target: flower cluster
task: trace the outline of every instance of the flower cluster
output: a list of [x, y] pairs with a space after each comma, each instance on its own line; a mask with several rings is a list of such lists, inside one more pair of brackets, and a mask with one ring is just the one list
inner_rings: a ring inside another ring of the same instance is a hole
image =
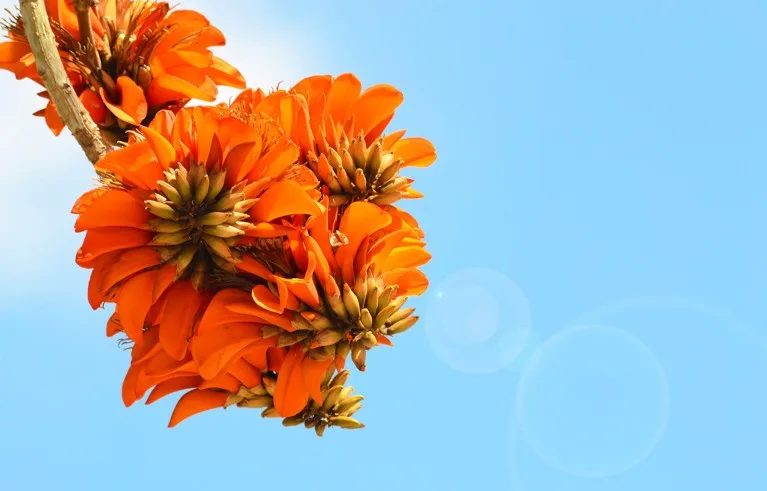
[[[91, 271], [87, 292], [90, 307], [115, 306], [105, 331], [130, 347], [130, 364], [121, 387], [126, 407], [146, 397], [146, 404], [183, 390], [171, 417], [169, 427], [203, 411], [233, 406], [262, 409], [262, 416], [281, 418], [285, 426], [304, 425], [321, 436], [327, 427], [362, 428], [354, 416], [363, 401], [347, 383], [351, 371], [365, 371], [370, 349], [392, 345], [391, 338], [411, 328], [419, 319], [406, 301], [425, 292], [429, 280], [419, 268], [431, 259], [417, 220], [397, 206], [400, 200], [422, 197], [402, 171], [409, 167], [427, 167], [437, 159], [429, 140], [386, 130], [404, 97], [398, 89], [384, 84], [363, 88], [359, 79], [350, 73], [307, 77], [288, 90], [245, 90], [229, 103], [196, 107], [186, 106], [191, 99], [214, 100], [218, 85], [245, 86], [240, 73], [211, 54], [208, 47], [223, 44], [224, 37], [197, 12], [169, 9], [165, 2], [105, 0], [86, 9], [65, 0], [45, 0], [67, 74], [94, 121], [120, 145], [97, 162], [99, 184], [74, 203], [75, 231], [85, 233], [75, 263]], [[11, 41], [0, 45], [0, 67], [41, 83], [19, 17], [7, 23]], [[64, 127], [51, 104], [42, 113], [56, 134]]]
[[[245, 87], [244, 78], [236, 69], [212, 54], [210, 47], [225, 45], [225, 36], [202, 15], [192, 10], [172, 10], [167, 2], [129, 0], [44, 0], [59, 52], [72, 86], [90, 115], [108, 141], [114, 143], [123, 142], [128, 130], [151, 121], [158, 112], [164, 109], [176, 111], [193, 99], [212, 102], [217, 98], [218, 86]], [[31, 79], [42, 85], [20, 16], [15, 15], [3, 25], [10, 40], [0, 44], [0, 68], [11, 71], [19, 79]], [[43, 117], [53, 133], [58, 136], [65, 127], [51, 101], [46, 107], [34, 114]], [[49, 99], [47, 90], [38, 95]]]
[[264, 409], [263, 415], [285, 418], [285, 424], [303, 423], [321, 434], [327, 426], [361, 427], [352, 417], [362, 400], [345, 387], [347, 359], [364, 372], [368, 351], [413, 326], [418, 319], [405, 304], [409, 297], [423, 293], [429, 281], [418, 268], [430, 260], [419, 225], [411, 216], [391, 204], [397, 199], [421, 196], [411, 189], [412, 179], [399, 176], [403, 167], [429, 165], [436, 157], [433, 146], [422, 138], [404, 138], [403, 132], [382, 135], [403, 95], [385, 84], [363, 90], [357, 77], [348, 74], [307, 78], [288, 91], [244, 91], [231, 104], [181, 109], [176, 115], [162, 110], [148, 126], [141, 126], [125, 147], [109, 154], [97, 165], [110, 176], [75, 203], [76, 230], [87, 232], [76, 263], [92, 270], [88, 294], [93, 309], [108, 301], [116, 306], [107, 328], [109, 336], [122, 332], [133, 343], [131, 364], [123, 385], [123, 401], [129, 406], [154, 387], [147, 401], [187, 388], [172, 416], [171, 425], [203, 410], [233, 405]]

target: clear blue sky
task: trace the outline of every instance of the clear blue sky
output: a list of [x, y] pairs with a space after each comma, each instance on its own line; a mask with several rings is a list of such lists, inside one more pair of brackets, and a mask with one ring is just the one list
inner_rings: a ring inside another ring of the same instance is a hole
[[[766, 320], [763, 301], [767, 293], [767, 165], [766, 32], [767, 4], [760, 0], [525, 1], [454, 3], [433, 1], [327, 2], [297, 0], [284, 7], [272, 2], [226, 1], [241, 10], [225, 12], [211, 2], [195, 1], [227, 34], [247, 74], [271, 84], [315, 73], [357, 72], [365, 84], [392, 82], [407, 96], [393, 126], [432, 139], [440, 155], [433, 168], [411, 172], [425, 198], [406, 207], [423, 222], [434, 258], [426, 269], [434, 285], [415, 305], [425, 317], [419, 327], [398, 338], [396, 348], [373, 351], [367, 373], [352, 380], [367, 402], [359, 415], [369, 427], [359, 432], [328, 431], [322, 440], [299, 428], [286, 429], [247, 410], [212, 411], [166, 430], [173, 399], [124, 409], [119, 389], [129, 356], [103, 335], [106, 312], [91, 312], [85, 299], [87, 274], [72, 263], [78, 243], [68, 211], [74, 197], [90, 186], [88, 166], [66, 134], [55, 141], [29, 113], [38, 108], [32, 88], [3, 73], [3, 134], [6, 224], [0, 277], [0, 490], [215, 490], [243, 486], [265, 489], [600, 491], [760, 490], [767, 488]], [[248, 54], [267, 41], [268, 54]]]

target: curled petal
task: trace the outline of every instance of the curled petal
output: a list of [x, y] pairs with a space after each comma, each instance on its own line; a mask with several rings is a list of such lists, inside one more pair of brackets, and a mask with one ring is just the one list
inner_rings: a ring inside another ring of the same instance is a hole
[[280, 416], [285, 417], [289, 417], [299, 413], [305, 406], [309, 397], [309, 392], [306, 387], [302, 363], [306, 355], [299, 346], [294, 346], [288, 353], [281, 365], [277, 380], [274, 396], [274, 407]]
[[203, 390], [195, 389], [184, 394], [179, 400], [173, 411], [168, 427], [173, 427], [188, 418], [199, 413], [219, 407], [223, 407], [228, 396], [226, 392], [222, 392], [211, 390]]
[[119, 102], [115, 102], [110, 100], [103, 88], [100, 89], [101, 99], [112, 114], [116, 117], [130, 124], [137, 125], [141, 123], [146, 117], [148, 112], [148, 105], [143, 90], [130, 78], [126, 76], [119, 76], [116, 82], [118, 92]]

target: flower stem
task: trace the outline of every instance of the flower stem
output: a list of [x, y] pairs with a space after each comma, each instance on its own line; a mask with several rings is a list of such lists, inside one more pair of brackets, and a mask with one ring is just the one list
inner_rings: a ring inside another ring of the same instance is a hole
[[100, 70], [101, 66], [101, 60], [94, 41], [90, 16], [91, 8], [97, 5], [97, 0], [75, 0], [74, 4], [78, 21], [81, 43], [85, 48], [94, 67]]
[[72, 87], [60, 57], [45, 7], [44, 0], [20, 0], [20, 8], [24, 24], [25, 33], [36, 62], [37, 70], [61, 119], [66, 125], [91, 162], [95, 164], [107, 153], [108, 149], [100, 135], [99, 130]]

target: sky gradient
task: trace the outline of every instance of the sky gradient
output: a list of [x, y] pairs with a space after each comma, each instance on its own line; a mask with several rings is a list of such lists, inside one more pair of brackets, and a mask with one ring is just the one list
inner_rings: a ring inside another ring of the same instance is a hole
[[510, 2], [357, 2], [201, 0], [182, 3], [205, 13], [230, 41], [220, 55], [240, 68], [253, 87], [289, 85], [310, 74], [354, 72], [365, 84], [390, 83], [404, 91], [405, 101], [391, 126], [434, 141], [439, 157], [433, 167], [409, 172], [426, 198], [404, 205], [421, 223], [434, 259], [424, 268], [433, 283], [426, 295], [411, 302], [423, 316], [417, 327], [395, 339], [396, 347], [373, 350], [365, 374], [352, 374], [351, 384], [367, 398], [359, 416], [368, 426], [362, 431], [327, 431], [325, 437], [261, 419], [257, 411], [230, 409], [199, 414], [171, 430], [165, 428], [176, 398], [124, 409], [119, 392], [129, 356], [103, 334], [108, 311], [90, 311], [85, 298], [88, 274], [73, 263], [80, 242], [69, 211], [75, 198], [93, 185], [93, 171], [68, 133], [56, 139], [32, 112], [44, 106], [34, 85], [0, 72], [4, 228], [0, 258], [0, 489], [11, 491], [54, 489], [105, 490], [219, 490], [229, 486], [285, 489], [589, 491], [761, 490], [767, 488], [763, 461], [767, 450], [767, 318], [763, 307], [767, 288], [766, 97], [767, 71], [762, 64], [767, 4], [758, 0], [700, 1], [515, 0]]

